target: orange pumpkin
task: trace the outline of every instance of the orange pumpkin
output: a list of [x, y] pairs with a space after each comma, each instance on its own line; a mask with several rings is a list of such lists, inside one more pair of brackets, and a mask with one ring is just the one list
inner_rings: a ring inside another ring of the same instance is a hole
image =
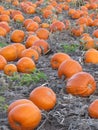
[[59, 21], [57, 21], [53, 22], [50, 26], [50, 30], [51, 32], [62, 31], [66, 28], [65, 27], [64, 23]]
[[62, 53], [58, 52], [60, 53], [55, 53], [51, 58], [50, 63], [52, 68], [54, 69], [58, 69], [60, 65], [62, 62], [71, 58], [68, 54]]
[[27, 39], [25, 44], [26, 48], [28, 48], [32, 46], [33, 45], [35, 41], [39, 40], [39, 38], [35, 35], [30, 35]]
[[33, 21], [31, 22], [26, 26], [26, 30], [29, 31], [33, 31], [34, 32], [39, 28], [39, 24], [37, 22]]
[[23, 23], [23, 24], [26, 28], [29, 24], [29, 23], [33, 22], [33, 19], [25, 19]]
[[19, 72], [26, 73], [31, 73], [33, 71], [35, 71], [33, 70], [37, 67], [36, 66], [34, 62], [31, 58], [25, 57], [23, 57], [17, 61], [16, 65]]
[[21, 43], [24, 39], [25, 35], [24, 31], [20, 30], [16, 29], [18, 30], [14, 30], [11, 34], [10, 38], [12, 42]]
[[84, 62], [86, 63], [90, 63], [97, 64], [98, 62], [98, 51], [95, 49], [89, 49], [89, 50], [85, 52], [84, 57]]
[[74, 26], [73, 28], [72, 26], [71, 33], [71, 34], [78, 37], [82, 35], [84, 31], [84, 27], [82, 26]]
[[82, 67], [79, 63], [78, 61], [71, 59], [67, 59], [69, 60], [64, 60], [66, 61], [62, 62], [58, 69], [58, 75], [61, 79], [63, 75], [64, 76], [66, 77], [64, 78], [69, 78], [74, 74], [82, 71]]
[[49, 88], [46, 86], [40, 86], [36, 88], [30, 93], [29, 99], [36, 105], [41, 109], [46, 110], [54, 109], [52, 108], [55, 106], [56, 102], [56, 95], [51, 88]]
[[93, 92], [94, 94], [94, 92], [96, 89], [96, 83], [94, 77], [90, 74], [86, 72], [77, 72], [79, 73], [75, 74], [70, 78], [69, 79], [67, 82], [66, 87], [66, 92], [71, 94], [74, 95], [86, 97], [84, 96], [90, 96]]
[[12, 76], [16, 71], [17, 73], [17, 68], [15, 64], [9, 64], [5, 65], [4, 69], [4, 73], [7, 75]]
[[35, 62], [38, 61], [39, 57], [39, 55], [37, 51], [31, 48], [30, 48], [23, 50], [21, 56], [23, 57], [27, 57], [32, 58]]
[[90, 116], [90, 117], [98, 119], [98, 99], [96, 99], [89, 105], [88, 110], [88, 112]]
[[41, 113], [39, 109], [36, 105], [32, 103], [33, 104], [29, 103], [25, 103], [27, 104], [22, 104], [15, 107], [8, 113], [8, 120], [10, 127], [14, 130], [32, 130], [36, 128], [37, 127], [41, 120]]
[[33, 19], [33, 21], [38, 22], [36, 23], [41, 23], [41, 18], [39, 16], [35, 16]]
[[49, 31], [47, 29], [43, 28], [40, 28], [36, 31], [36, 35], [41, 39], [47, 40], [49, 36]]
[[4, 14], [3, 14], [1, 15], [0, 16], [0, 21], [10, 22], [10, 17], [8, 15]]
[[17, 21], [22, 22], [24, 21], [24, 16], [21, 14], [16, 14], [13, 18], [13, 20], [17, 22]]
[[7, 63], [6, 59], [1, 55], [0, 56], [0, 70], [3, 70]]
[[0, 55], [1, 55], [8, 61], [15, 61], [17, 58], [17, 51], [16, 47], [12, 45], [7, 45], [9, 46], [6, 46], [0, 49]]

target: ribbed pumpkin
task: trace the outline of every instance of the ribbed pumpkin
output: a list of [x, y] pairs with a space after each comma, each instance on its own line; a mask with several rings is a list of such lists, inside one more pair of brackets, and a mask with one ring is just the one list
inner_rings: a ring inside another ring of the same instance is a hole
[[66, 86], [65, 89], [66, 87], [66, 92], [72, 94], [73, 95], [86, 97], [84, 96], [90, 96], [93, 92], [94, 94], [94, 92], [96, 89], [96, 83], [94, 78], [90, 73], [84, 72], [77, 72], [79, 73], [75, 74], [70, 78], [69, 79], [67, 82]]
[[64, 76], [66, 77], [64, 78], [69, 78], [74, 74], [82, 71], [82, 67], [79, 63], [78, 61], [71, 59], [69, 59], [65, 61], [61, 63], [61, 64], [58, 69], [58, 75], [61, 79], [63, 75]]

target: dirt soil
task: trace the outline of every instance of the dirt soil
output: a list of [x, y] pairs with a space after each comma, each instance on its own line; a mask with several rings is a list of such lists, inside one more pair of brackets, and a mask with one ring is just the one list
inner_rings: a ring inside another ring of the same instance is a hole
[[[89, 105], [93, 100], [98, 98], [98, 88], [95, 92], [95, 93], [90, 96], [85, 98], [71, 95], [66, 93], [65, 89], [67, 80], [64, 81], [58, 78], [57, 70], [54, 70], [51, 68], [50, 61], [52, 55], [57, 52], [67, 52], [74, 59], [78, 61], [82, 65], [83, 69], [83, 71], [91, 73], [94, 77], [97, 83], [98, 81], [98, 65], [86, 64], [83, 61], [83, 59], [84, 51], [79, 48], [81, 47], [77, 46], [76, 50], [69, 51], [65, 49], [62, 45], [67, 45], [71, 46], [71, 44], [79, 44], [79, 38], [77, 38], [73, 36], [69, 33], [69, 31], [64, 30], [64, 31], [51, 34], [48, 40], [47, 40], [50, 45], [51, 51], [47, 54], [40, 57], [37, 64], [36, 65], [39, 70], [43, 72], [48, 76], [47, 80], [42, 80], [39, 82], [35, 84], [36, 83], [33, 83], [28, 86], [26, 85], [20, 86], [16, 83], [18, 82], [13, 82], [9, 81], [3, 73], [2, 71], [0, 74], [0, 96], [4, 96], [5, 97], [5, 101], [3, 105], [7, 104], [8, 105], [17, 99], [28, 98], [30, 93], [34, 88], [43, 84], [47, 84], [48, 86], [49, 87], [53, 89], [57, 96], [57, 101], [56, 105], [53, 110], [49, 111], [50, 112], [42, 111], [42, 120], [40, 124], [36, 129], [37, 130], [88, 130], [98, 130], [98, 119], [94, 119], [89, 116], [87, 110]], [[10, 126], [9, 126], [7, 118], [7, 111], [2, 109], [0, 109], [0, 130], [11, 130]], [[21, 23], [16, 23], [12, 21], [10, 22], [10, 26], [12, 26], [11, 32], [8, 34], [6, 38], [4, 38], [0, 37], [0, 42], [6, 43], [9, 44], [11, 43], [10, 38], [10, 33], [15, 29], [20, 29], [18, 28], [25, 30]], [[58, 16], [61, 20], [64, 19], [69, 19], [72, 21], [70, 22], [74, 23], [74, 20], [73, 20], [68, 17], [67, 11], [63, 11], [63, 13], [62, 14], [58, 14]], [[18, 7], [15, 7], [11, 5], [7, 4], [3, 1], [4, 2], [0, 2], [0, 5], [3, 5], [6, 9], [11, 8], [22, 10]], [[33, 15], [29, 15], [22, 12], [26, 19], [27, 18], [32, 18], [36, 15], [40, 16], [39, 12]], [[93, 32], [93, 28], [88, 27], [88, 32], [92, 33]], [[25, 39], [23, 43], [24, 44], [25, 43]]]

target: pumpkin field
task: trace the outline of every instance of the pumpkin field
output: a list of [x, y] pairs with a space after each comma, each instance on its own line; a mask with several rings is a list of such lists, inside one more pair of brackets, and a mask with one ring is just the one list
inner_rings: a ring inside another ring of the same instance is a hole
[[0, 0], [0, 130], [98, 130], [98, 0]]

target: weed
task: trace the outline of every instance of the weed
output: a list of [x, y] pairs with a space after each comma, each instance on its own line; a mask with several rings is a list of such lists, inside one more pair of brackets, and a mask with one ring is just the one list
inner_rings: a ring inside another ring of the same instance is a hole
[[65, 53], [75, 52], [79, 47], [79, 44], [62, 44], [61, 46]]
[[7, 44], [5, 43], [0, 42], [0, 46], [1, 48], [5, 46], [7, 46]]
[[7, 103], [6, 105], [5, 102], [5, 97], [1, 96], [0, 97], [0, 110], [5, 110], [6, 111], [8, 107]]
[[35, 69], [32, 73], [28, 74], [24, 74], [20, 75], [19, 73], [14, 73], [14, 75], [12, 76], [8, 76], [9, 79], [11, 79], [9, 80], [13, 82], [13, 80], [16, 84], [21, 85], [30, 85], [30, 84], [39, 82], [41, 79], [46, 80], [47, 79], [47, 75], [46, 77], [45, 73], [42, 72], [37, 69]]

